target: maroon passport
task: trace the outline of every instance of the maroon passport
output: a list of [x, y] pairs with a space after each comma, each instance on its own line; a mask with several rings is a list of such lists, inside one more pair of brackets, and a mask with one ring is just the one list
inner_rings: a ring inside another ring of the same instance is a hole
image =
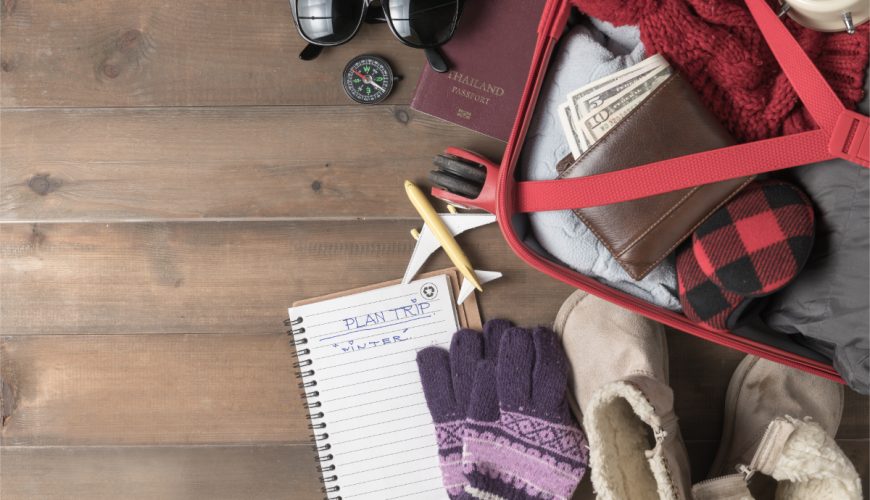
[[436, 73], [428, 66], [423, 70], [411, 102], [412, 109], [443, 119], [503, 141], [508, 140], [528, 73], [537, 37], [537, 29], [546, 0], [502, 0], [495, 2], [480, 0], [467, 0], [454, 37], [441, 48], [451, 68], [447, 73]]

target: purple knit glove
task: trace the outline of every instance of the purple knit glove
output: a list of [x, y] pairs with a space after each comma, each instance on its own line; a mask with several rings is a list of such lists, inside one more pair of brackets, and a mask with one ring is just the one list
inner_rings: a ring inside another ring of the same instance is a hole
[[469, 484], [465, 489], [474, 498], [529, 499], [569, 499], [588, 468], [588, 450], [585, 435], [570, 412], [566, 398], [568, 362], [559, 340], [553, 332], [542, 327], [531, 330], [511, 327], [502, 336], [496, 364], [486, 359], [478, 363], [463, 436], [464, 443], [462, 465]]
[[469, 483], [463, 474], [461, 465], [462, 445], [462, 431], [471, 394], [477, 363], [483, 360], [495, 360], [502, 333], [512, 326], [509, 321], [496, 319], [485, 322], [483, 335], [473, 330], [464, 329], [454, 333], [449, 352], [437, 347], [428, 347], [418, 352], [417, 361], [424, 394], [431, 414], [435, 423], [443, 483], [451, 499], [467, 498], [463, 488]]

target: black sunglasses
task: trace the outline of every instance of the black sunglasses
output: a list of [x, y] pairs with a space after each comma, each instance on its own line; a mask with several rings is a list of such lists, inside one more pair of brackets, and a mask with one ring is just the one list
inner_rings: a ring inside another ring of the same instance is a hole
[[437, 47], [445, 43], [452, 37], [457, 25], [461, 9], [459, 0], [381, 0], [379, 7], [370, 9], [373, 0], [290, 0], [293, 20], [300, 35], [309, 43], [299, 56], [304, 61], [316, 58], [324, 47], [336, 46], [345, 43], [355, 36], [363, 22], [372, 23], [386, 22], [392, 32], [404, 45], [424, 49], [430, 65], [435, 71], [446, 72], [449, 67]]

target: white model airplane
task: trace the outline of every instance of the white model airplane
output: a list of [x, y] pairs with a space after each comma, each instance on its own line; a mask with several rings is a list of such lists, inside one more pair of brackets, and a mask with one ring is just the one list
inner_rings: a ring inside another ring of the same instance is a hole
[[[409, 283], [432, 254], [442, 246], [425, 222], [420, 232], [415, 229], [410, 232], [417, 242], [402, 280], [403, 285]], [[442, 214], [437, 214], [450, 232], [454, 236], [468, 230], [495, 222], [496, 216], [489, 214], [467, 214], [455, 213], [454, 207], [448, 207], [452, 209], [450, 213]], [[471, 294], [476, 287], [468, 280], [463, 278], [456, 304], [462, 304]], [[473, 270], [481, 285], [502, 277], [502, 273], [493, 271]]]

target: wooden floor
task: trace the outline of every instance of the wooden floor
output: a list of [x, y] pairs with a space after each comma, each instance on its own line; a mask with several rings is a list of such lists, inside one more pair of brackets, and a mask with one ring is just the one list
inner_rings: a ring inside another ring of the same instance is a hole
[[[287, 0], [104, 1], [4, 0], [0, 7], [0, 73], [2, 109], [0, 135], [0, 285], [0, 358], [2, 426], [0, 433], [0, 495], [4, 499], [319, 498], [319, 489], [282, 323], [291, 301], [400, 276], [413, 245], [407, 231], [419, 223], [400, 186], [404, 178], [424, 182], [432, 156], [448, 145], [468, 147], [497, 158], [503, 145], [409, 110], [407, 104], [423, 62], [422, 53], [400, 45], [384, 26], [365, 26], [352, 44], [326, 51], [317, 62], [302, 63], [296, 56], [303, 45], [293, 29]], [[696, 480], [703, 478], [717, 446], [725, 386], [741, 355], [676, 332], [669, 336], [673, 386]], [[460, 238], [473, 261], [506, 274], [481, 297], [484, 317], [506, 317], [523, 324], [549, 323], [570, 288], [529, 269], [508, 250], [495, 227], [485, 227]], [[385, 105], [351, 106], [339, 86], [339, 73], [350, 56], [368, 52], [383, 54], [405, 78]], [[867, 491], [868, 451], [868, 399], [847, 391], [846, 411], [837, 439], [862, 472]], [[448, 264], [440, 254], [429, 268]], [[579, 497], [590, 498], [588, 483]]]

